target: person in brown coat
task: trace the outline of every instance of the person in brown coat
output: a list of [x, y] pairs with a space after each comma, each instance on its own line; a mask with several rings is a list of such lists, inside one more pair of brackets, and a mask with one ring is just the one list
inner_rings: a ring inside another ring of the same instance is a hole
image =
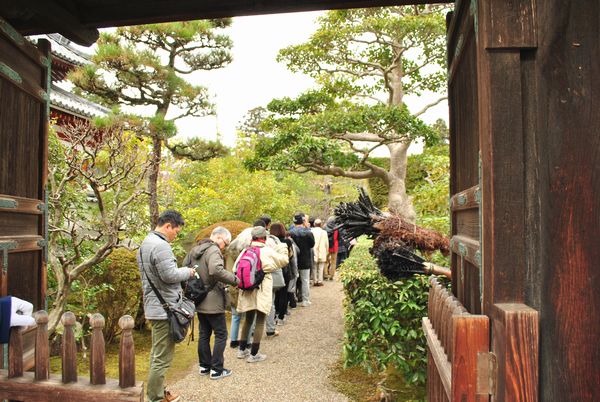
[[[228, 337], [225, 313], [228, 303], [228, 296], [225, 284], [237, 286], [238, 280], [236, 276], [225, 269], [222, 251], [231, 241], [231, 234], [225, 227], [216, 227], [212, 232], [210, 238], [203, 240], [191, 250], [184, 260], [184, 265], [195, 267], [206, 288], [210, 290], [205, 299], [196, 306], [200, 329], [200, 333], [198, 345], [199, 369], [200, 375], [210, 375], [210, 379], [219, 379], [231, 375], [231, 370], [224, 368], [224, 351]], [[210, 347], [210, 338], [214, 331], [215, 338], [212, 354]]]

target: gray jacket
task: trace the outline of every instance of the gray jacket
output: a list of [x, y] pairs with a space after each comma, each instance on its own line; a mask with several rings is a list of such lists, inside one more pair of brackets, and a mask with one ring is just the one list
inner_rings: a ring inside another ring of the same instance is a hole
[[238, 282], [237, 277], [232, 273], [225, 270], [224, 265], [223, 256], [218, 246], [212, 240], [203, 240], [191, 250], [189, 254], [184, 258], [183, 265], [190, 266], [198, 265], [197, 271], [206, 287], [211, 289], [204, 300], [196, 306], [196, 311], [205, 314], [217, 314], [225, 312], [227, 301], [227, 296], [223, 283], [236, 286]]
[[174, 304], [178, 301], [182, 294], [181, 282], [187, 280], [190, 276], [190, 272], [189, 268], [178, 268], [176, 259], [170, 245], [163, 235], [155, 231], [151, 231], [147, 236], [142, 243], [137, 254], [137, 259], [142, 280], [142, 284], [145, 318], [149, 320], [167, 320], [167, 315], [148, 281], [147, 275], [167, 303]]

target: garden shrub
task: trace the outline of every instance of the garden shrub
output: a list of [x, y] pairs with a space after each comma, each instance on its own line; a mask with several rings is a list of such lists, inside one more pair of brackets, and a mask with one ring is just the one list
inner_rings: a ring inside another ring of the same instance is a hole
[[136, 252], [125, 249], [115, 249], [110, 255], [104, 263], [100, 265], [101, 269], [100, 273], [93, 279], [94, 282], [107, 285], [105, 290], [96, 294], [96, 301], [97, 311], [105, 317], [105, 326], [104, 333], [106, 341], [110, 342], [120, 331], [118, 323], [120, 317], [127, 314], [136, 317], [140, 299], [142, 294], [140, 275], [136, 257]]
[[369, 253], [370, 241], [361, 240], [353, 250], [351, 255], [343, 264], [340, 273], [346, 296], [345, 305], [345, 336], [343, 348], [345, 366], [361, 366], [370, 371], [383, 371], [390, 365], [402, 373], [407, 383], [423, 385], [426, 379], [426, 367], [427, 363], [426, 342], [421, 326], [421, 320], [427, 313], [428, 280], [426, 276], [416, 275], [410, 278], [391, 282], [380, 274], [375, 260]]
[[250, 224], [240, 221], [232, 220], [230, 221], [219, 222], [204, 228], [197, 233], [195, 239], [196, 242], [209, 237], [213, 229], [219, 226], [223, 226], [230, 231], [233, 239], [234, 239], [245, 229], [251, 226]]

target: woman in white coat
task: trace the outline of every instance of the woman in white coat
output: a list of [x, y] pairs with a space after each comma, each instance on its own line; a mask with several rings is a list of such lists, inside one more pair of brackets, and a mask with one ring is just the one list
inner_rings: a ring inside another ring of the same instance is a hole
[[[252, 240], [251, 247], [260, 247], [260, 255], [261, 267], [265, 274], [264, 278], [259, 287], [251, 290], [241, 290], [239, 295], [237, 309], [239, 313], [246, 313], [241, 333], [244, 336], [249, 337], [249, 330], [256, 315], [256, 325], [253, 340], [251, 345], [248, 344], [249, 339], [240, 339], [238, 354], [238, 358], [245, 358], [249, 363], [262, 361], [266, 359], [266, 355], [258, 353], [264, 329], [265, 317], [270, 312], [273, 301], [272, 296], [273, 283], [270, 273], [283, 267], [288, 264], [288, 252], [286, 243], [280, 243], [272, 247], [264, 247], [268, 234], [265, 228], [259, 226], [252, 228]], [[238, 260], [245, 253], [241, 252], [234, 266], [237, 267]]]

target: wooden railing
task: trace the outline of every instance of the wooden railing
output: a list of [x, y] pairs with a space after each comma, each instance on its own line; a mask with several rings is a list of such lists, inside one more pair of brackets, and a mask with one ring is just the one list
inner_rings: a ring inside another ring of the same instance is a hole
[[27, 329], [20, 327], [11, 328], [8, 353], [8, 369], [0, 370], [0, 399], [6, 399], [26, 402], [33, 401], [57, 402], [104, 401], [143, 401], [143, 383], [135, 381], [135, 356], [132, 332], [134, 321], [132, 317], [127, 315], [120, 318], [119, 323], [122, 332], [119, 355], [119, 381], [105, 378], [105, 345], [103, 331], [105, 321], [101, 314], [94, 314], [90, 321], [92, 332], [90, 347], [90, 372], [89, 381], [77, 375], [77, 359], [75, 338], [73, 328], [76, 322], [75, 314], [68, 312], [64, 313], [61, 320], [64, 327], [61, 349], [62, 376], [51, 375], [49, 368], [48, 315], [44, 310], [34, 313], [37, 326], [35, 330], [35, 361], [34, 372], [23, 372], [23, 332]]
[[443, 401], [488, 401], [493, 379], [494, 370], [489, 367], [494, 363], [489, 359], [494, 356], [489, 354], [489, 320], [487, 316], [469, 314], [462, 305], [434, 276], [430, 280], [431, 285], [428, 304], [428, 317], [423, 318], [423, 328], [426, 336], [428, 347], [428, 401], [432, 402]]

